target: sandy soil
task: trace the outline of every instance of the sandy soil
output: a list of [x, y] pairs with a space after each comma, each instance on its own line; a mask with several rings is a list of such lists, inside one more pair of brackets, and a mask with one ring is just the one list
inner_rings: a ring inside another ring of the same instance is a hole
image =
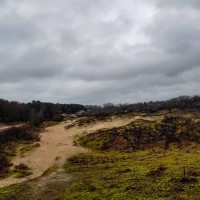
[[17, 157], [12, 161], [14, 165], [17, 165], [21, 163], [25, 164], [29, 167], [30, 167], [33, 174], [27, 177], [19, 179], [19, 178], [10, 177], [2, 180], [0, 180], [0, 188], [13, 184], [19, 183], [41, 176], [43, 173], [45, 171], [55, 163], [57, 157], [59, 157], [60, 163], [63, 164], [66, 158], [78, 153], [87, 151], [88, 150], [78, 146], [73, 146], [73, 136], [77, 134], [77, 130], [73, 128], [68, 130], [65, 130], [66, 123], [63, 122], [59, 124], [58, 125], [46, 128], [46, 129], [41, 135], [40, 147], [37, 148], [32, 152], [24, 157]]
[[106, 129], [118, 127], [126, 125], [132, 122], [133, 121], [135, 121], [141, 119], [149, 121], [153, 121], [156, 120], [151, 117], [135, 116], [134, 117], [128, 118], [122, 118], [114, 117], [109, 121], [97, 122], [95, 125], [85, 128], [81, 131], [85, 131], [89, 133], [90, 132], [94, 132], [98, 130], [106, 128], [104, 129]]
[[41, 133], [41, 137], [40, 146], [33, 151], [32, 151], [24, 157], [17, 157], [12, 161], [14, 165], [18, 165], [18, 164], [22, 163], [26, 165], [31, 169], [32, 175], [21, 179], [12, 177], [7, 178], [0, 181], [0, 188], [14, 184], [21, 183], [25, 181], [39, 177], [50, 167], [57, 164], [59, 169], [57, 170], [62, 170], [62, 166], [67, 158], [79, 153], [84, 153], [89, 151], [89, 150], [79, 146], [74, 146], [74, 136], [82, 134], [85, 132], [89, 133], [103, 128], [109, 128], [122, 126], [127, 124], [135, 120], [139, 119], [154, 120], [151, 118], [146, 118], [138, 116], [130, 119], [124, 119], [114, 118], [107, 122], [98, 122], [92, 125], [85, 127], [79, 127], [75, 126], [71, 128], [66, 130], [65, 126], [69, 125], [69, 123], [63, 122], [57, 125], [50, 127], [46, 128], [44, 132]]
[[10, 129], [8, 128], [15, 127], [19, 127], [24, 125], [24, 124], [10, 125], [0, 124], [0, 131], [3, 130]]

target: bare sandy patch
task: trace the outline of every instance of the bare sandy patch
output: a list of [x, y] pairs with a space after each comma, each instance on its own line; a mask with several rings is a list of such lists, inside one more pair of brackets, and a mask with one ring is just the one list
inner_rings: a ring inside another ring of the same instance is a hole
[[4, 124], [0, 124], [0, 131], [8, 129], [14, 127], [19, 127], [25, 125], [23, 124], [9, 125]]
[[58, 156], [59, 160], [58, 171], [62, 169], [63, 164], [64, 164], [66, 159], [70, 157], [79, 153], [85, 153], [89, 151], [89, 150], [80, 146], [74, 146], [74, 138], [76, 135], [80, 135], [86, 132], [94, 132], [100, 129], [105, 128], [111, 128], [123, 126], [128, 124], [133, 121], [140, 119], [153, 120], [152, 118], [147, 118], [139, 116], [129, 118], [119, 118], [113, 117], [111, 120], [103, 122], [98, 122], [94, 124], [87, 127], [82, 127], [74, 126], [66, 130], [65, 127], [70, 123], [63, 122], [57, 125], [46, 128], [44, 132], [41, 133], [41, 137], [40, 146], [26, 155], [24, 158], [19, 156], [13, 159], [13, 163], [15, 166], [21, 163], [25, 164], [31, 169], [32, 175], [28, 176], [24, 178], [19, 178], [11, 177], [1, 180], [0, 181], [0, 188], [14, 184], [21, 183], [28, 180], [40, 177], [50, 167], [58, 163]]
[[64, 122], [63, 122], [59, 124], [58, 125], [47, 128], [45, 130], [42, 134], [41, 132], [41, 137], [40, 146], [32, 152], [24, 157], [17, 157], [12, 161], [14, 165], [18, 165], [22, 163], [26, 165], [31, 169], [32, 175], [29, 176], [21, 179], [12, 177], [7, 178], [0, 181], [0, 188], [7, 186], [12, 184], [21, 183], [28, 180], [39, 177], [51, 166], [55, 163], [56, 158], [59, 156], [60, 160], [61, 163], [64, 164], [66, 158], [78, 153], [85, 152], [89, 151], [88, 150], [82, 147], [73, 145], [73, 136], [77, 134], [78, 128], [77, 130], [73, 129], [65, 130], [66, 123]]

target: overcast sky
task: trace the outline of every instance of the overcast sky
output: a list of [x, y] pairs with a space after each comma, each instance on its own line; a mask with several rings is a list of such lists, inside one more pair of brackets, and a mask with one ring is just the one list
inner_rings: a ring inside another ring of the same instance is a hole
[[129, 103], [133, 102], [168, 99], [182, 95], [199, 95], [200, 77], [200, 0], [56, 0], [0, 0], [0, 98], [25, 102], [33, 100], [67, 103], [100, 104], [107, 102], [120, 103]]

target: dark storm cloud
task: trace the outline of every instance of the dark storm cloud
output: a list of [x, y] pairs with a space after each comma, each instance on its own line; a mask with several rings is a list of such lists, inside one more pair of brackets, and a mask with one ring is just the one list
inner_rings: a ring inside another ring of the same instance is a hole
[[143, 0], [145, 1], [131, 0], [124, 1], [118, 0], [75, 0], [43, 1], [8, 0], [0, 2], [0, 86], [1, 98], [14, 99], [24, 101], [35, 99], [46, 101], [63, 102], [93, 103], [113, 102], [117, 103], [164, 99], [180, 95], [192, 95], [197, 93], [200, 82], [198, 77], [200, 76], [200, 60], [199, 56], [200, 48], [200, 1]]

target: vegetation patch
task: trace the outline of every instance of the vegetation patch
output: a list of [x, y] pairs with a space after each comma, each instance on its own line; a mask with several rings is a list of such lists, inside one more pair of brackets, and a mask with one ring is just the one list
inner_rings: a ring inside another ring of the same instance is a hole
[[5, 174], [9, 172], [9, 167], [12, 165], [9, 159], [4, 155], [0, 155], [0, 178], [4, 177]]
[[124, 152], [132, 152], [138, 150], [142, 150], [150, 148], [160, 147], [165, 149], [169, 148], [170, 144], [176, 144], [180, 149], [187, 143], [195, 142], [200, 144], [200, 124], [189, 118], [177, 116], [166, 116], [160, 121], [150, 121], [138, 120], [131, 123], [125, 126], [117, 128], [107, 129], [103, 129], [93, 133], [81, 137], [78, 141], [81, 145], [95, 150], [108, 151], [112, 150]]
[[[3, 200], [20, 199], [18, 200], [33, 199], [55, 199], [66, 200], [77, 199], [96, 200], [100, 199], [125, 200], [147, 199], [152, 200], [159, 199], [174, 200], [198, 200], [200, 195], [200, 132], [198, 119], [193, 120], [193, 115], [179, 111], [167, 112], [161, 111], [150, 116], [157, 120], [149, 121], [141, 119], [135, 121], [125, 126], [109, 129], [102, 129], [93, 133], [86, 134], [75, 141], [75, 145], [80, 144], [85, 147], [93, 149], [93, 153], [79, 154], [68, 159], [64, 167], [67, 174], [71, 174], [73, 178], [73, 182], [63, 182], [63, 177], [67, 179], [67, 175], [62, 174], [62, 181], [51, 181], [43, 188], [38, 189], [39, 180], [29, 181], [25, 183], [0, 189], [0, 196]], [[90, 121], [87, 120], [91, 117], [87, 117], [79, 124], [81, 128], [88, 124], [96, 123], [92, 116]], [[47, 176], [57, 170], [56, 165], [51, 167], [45, 172], [43, 176]], [[20, 170], [28, 171], [22, 166], [18, 166]], [[130, 114], [125, 116], [120, 116], [121, 118], [129, 116], [131, 118]], [[149, 114], [141, 113], [141, 116]], [[104, 119], [109, 121], [109, 118]]]
[[17, 178], [21, 178], [32, 175], [32, 172], [31, 172], [29, 167], [26, 165], [22, 163], [18, 164], [20, 165], [15, 166], [13, 172], [15, 173], [15, 177]]
[[77, 122], [76, 121], [76, 125], [81, 127], [84, 126], [88, 126], [94, 124], [98, 122], [102, 122], [111, 120], [111, 116], [105, 116], [98, 115], [94, 116], [90, 116], [84, 117], [79, 118]]
[[24, 144], [20, 147], [19, 148], [19, 155], [20, 157], [24, 157], [28, 152], [33, 151], [36, 147], [37, 149], [40, 145], [37, 141], [36, 143]]
[[65, 191], [62, 195], [62, 199], [132, 199], [188, 199], [186, 200], [197, 199], [196, 197], [200, 195], [199, 182], [200, 178], [199, 174], [193, 174], [189, 173], [183, 178], [184, 166], [193, 169], [200, 169], [200, 153], [199, 146], [196, 147], [193, 153], [185, 154], [186, 149], [178, 150], [176, 146], [171, 146], [169, 150], [163, 155], [163, 149], [149, 150], [141, 150], [131, 153], [109, 152], [81, 154], [71, 157], [66, 163], [65, 168], [68, 173], [74, 174], [75, 180]]
[[[9, 168], [11, 165], [11, 157], [16, 155], [17, 154], [17, 150], [21, 144], [25, 146], [20, 150], [20, 154], [24, 156], [25, 151], [30, 150], [36, 147], [36, 144], [31, 144], [32, 142], [36, 142], [40, 140], [38, 129], [29, 125], [23, 125], [25, 126], [18, 127], [14, 127], [0, 132], [0, 172], [1, 176], [5, 176], [6, 175], [10, 172]], [[28, 142], [28, 145], [24, 145], [27, 144]]]

